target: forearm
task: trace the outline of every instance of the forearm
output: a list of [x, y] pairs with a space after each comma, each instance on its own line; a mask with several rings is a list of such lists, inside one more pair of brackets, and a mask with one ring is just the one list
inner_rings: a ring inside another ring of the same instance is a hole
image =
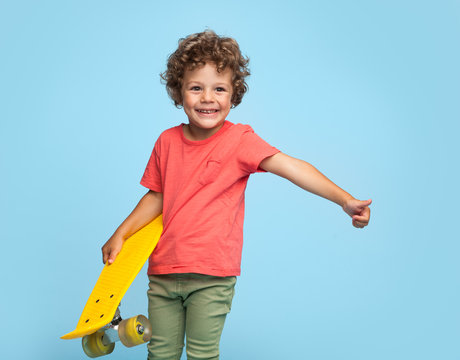
[[353, 198], [352, 196], [334, 183], [312, 165], [302, 160], [294, 159], [296, 161], [300, 163], [296, 170], [294, 170], [290, 181], [307, 191], [327, 199], [341, 206], [343, 206], [347, 200]]
[[343, 207], [347, 200], [354, 198], [351, 195], [336, 185], [312, 165], [302, 160], [294, 158], [282, 153], [277, 154], [264, 160], [260, 165], [260, 167], [267, 171], [283, 177], [305, 190], [334, 202], [335, 203]]
[[141, 199], [134, 209], [118, 228], [115, 232], [113, 236], [122, 237], [120, 238], [126, 239], [140, 229], [149, 223], [162, 213], [163, 203], [163, 194], [151, 191], [148, 191]]

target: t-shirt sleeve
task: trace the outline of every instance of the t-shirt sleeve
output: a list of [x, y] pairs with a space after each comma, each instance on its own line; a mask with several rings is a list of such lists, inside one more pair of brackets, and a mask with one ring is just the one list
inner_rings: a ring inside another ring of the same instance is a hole
[[258, 166], [266, 158], [271, 156], [279, 152], [279, 150], [269, 144], [257, 135], [251, 127], [247, 125], [247, 127], [241, 136], [241, 140], [238, 149], [239, 161], [244, 171], [250, 174], [257, 172], [266, 172]]
[[140, 184], [153, 191], [158, 192], [163, 192], [162, 188], [160, 160], [160, 153], [159, 155], [160, 147], [160, 139], [158, 139], [156, 143], [152, 152], [141, 180]]

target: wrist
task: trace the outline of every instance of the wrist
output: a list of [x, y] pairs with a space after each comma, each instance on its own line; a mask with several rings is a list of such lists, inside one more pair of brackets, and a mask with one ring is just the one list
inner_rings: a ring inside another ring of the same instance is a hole
[[354, 200], [354, 197], [351, 195], [347, 193], [340, 199], [340, 200], [338, 204], [344, 209], [349, 201]]
[[112, 236], [112, 238], [117, 239], [115, 240], [124, 242], [128, 237], [126, 233], [127, 232], [122, 230], [124, 229], [118, 228]]

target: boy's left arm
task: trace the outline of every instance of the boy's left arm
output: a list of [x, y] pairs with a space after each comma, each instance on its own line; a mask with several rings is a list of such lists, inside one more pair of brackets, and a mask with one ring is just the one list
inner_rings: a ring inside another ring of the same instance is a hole
[[285, 178], [303, 189], [334, 202], [342, 207], [342, 208], [352, 219], [353, 226], [360, 228], [367, 226], [370, 218], [370, 211], [369, 207], [371, 200], [362, 201], [354, 198], [348, 193], [336, 185], [309, 163], [289, 156], [280, 152], [263, 160], [259, 166], [264, 170], [275, 174]]

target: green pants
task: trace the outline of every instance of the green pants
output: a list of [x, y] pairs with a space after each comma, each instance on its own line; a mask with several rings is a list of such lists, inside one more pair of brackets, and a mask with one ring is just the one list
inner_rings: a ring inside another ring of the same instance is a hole
[[219, 343], [227, 313], [230, 312], [236, 277], [219, 277], [197, 274], [170, 274], [149, 276], [150, 283], [148, 292], [149, 306], [149, 318], [152, 325], [152, 337], [148, 347], [149, 354], [148, 359], [179, 360], [183, 350], [185, 336], [186, 338], [186, 351], [188, 360], [203, 359], [219, 359]]

